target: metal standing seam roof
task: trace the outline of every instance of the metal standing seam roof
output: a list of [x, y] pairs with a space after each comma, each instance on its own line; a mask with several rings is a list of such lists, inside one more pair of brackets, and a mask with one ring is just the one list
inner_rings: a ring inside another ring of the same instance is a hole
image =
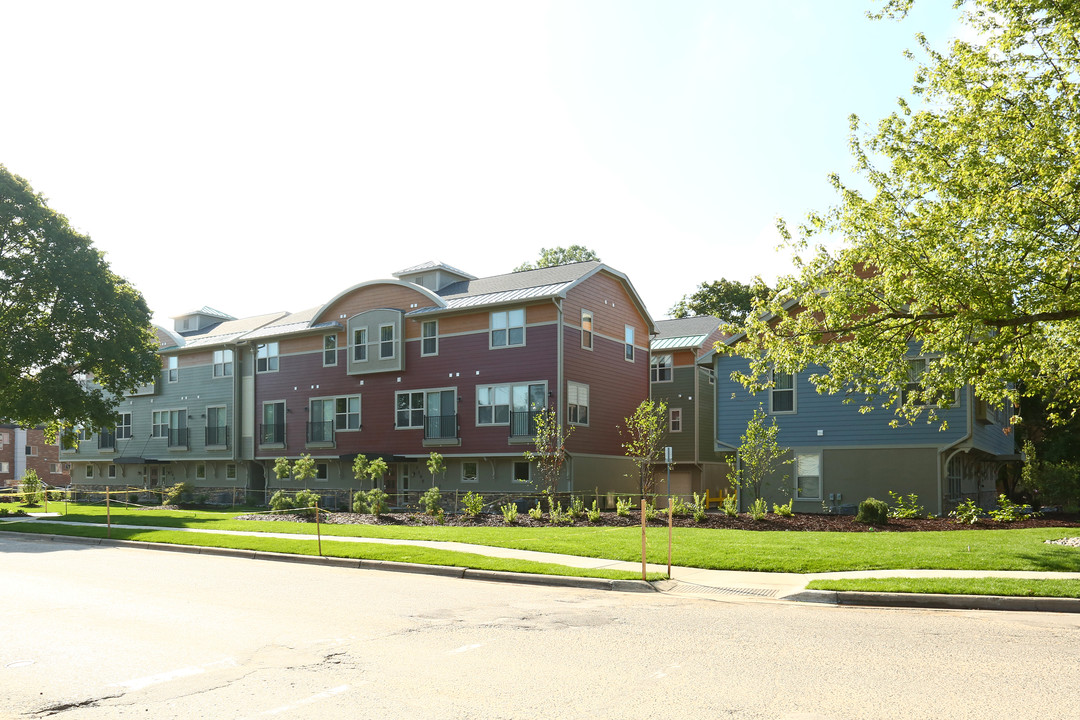
[[708, 337], [708, 335], [693, 335], [695, 336], [673, 337], [661, 338], [653, 339], [650, 345], [650, 350], [654, 351], [661, 350], [687, 348], [696, 348], [702, 346]]
[[555, 296], [559, 295], [572, 285], [572, 281], [562, 283], [477, 295], [463, 295], [447, 301], [446, 307], [430, 306], [409, 311], [405, 315], [410, 316], [432, 312], [458, 309], [509, 302]]

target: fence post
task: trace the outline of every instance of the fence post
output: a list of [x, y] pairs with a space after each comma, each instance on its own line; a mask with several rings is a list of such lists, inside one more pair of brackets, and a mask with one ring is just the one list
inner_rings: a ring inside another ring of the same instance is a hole
[[319, 519], [320, 511], [317, 501], [315, 506], [316, 514], [317, 536], [318, 549], [318, 553], [320, 557], [322, 556], [321, 545], [321, 538], [320, 517]]
[[640, 506], [641, 526], [642, 565], [642, 580], [647, 581], [646, 552], [646, 501], [644, 495], [642, 495]]
[[110, 494], [108, 490], [105, 491], [106, 497], [107, 521], [107, 538], [111, 538], [111, 519], [110, 498]]
[[672, 498], [669, 494], [668, 500], [669, 522], [668, 553], [668, 567], [667, 574], [669, 581], [671, 578], [672, 552], [672, 538], [673, 516], [673, 509]]

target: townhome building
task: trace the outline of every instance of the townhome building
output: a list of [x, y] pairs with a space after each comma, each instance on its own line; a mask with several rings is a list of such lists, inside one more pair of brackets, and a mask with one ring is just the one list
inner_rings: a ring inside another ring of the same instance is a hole
[[[68, 453], [77, 484], [123, 484], [149, 487], [183, 481], [196, 487], [268, 493], [278, 488], [344, 491], [360, 487], [351, 469], [357, 455], [385, 460], [390, 471], [378, 481], [391, 495], [420, 492], [434, 483], [446, 489], [523, 492], [533, 488], [537, 469], [523, 455], [534, 446], [534, 420], [541, 409], [552, 407], [572, 432], [567, 445], [569, 457], [560, 490], [622, 491], [631, 487], [631, 469], [621, 450], [618, 426], [649, 393], [648, 346], [656, 327], [627, 276], [601, 263], [588, 262], [480, 278], [440, 262], [430, 262], [344, 289], [314, 309], [238, 320], [208, 308], [176, 317], [173, 331], [157, 329], [164, 369], [158, 383], [122, 400], [118, 426], [103, 433], [87, 432], [78, 452]], [[272, 470], [278, 457], [294, 460], [307, 453], [316, 461], [316, 478], [305, 482], [277, 478]], [[431, 451], [443, 455], [446, 470], [433, 479], [425, 466]]]
[[671, 493], [687, 497], [692, 493], [707, 494], [714, 498], [723, 496], [729, 489], [727, 454], [717, 451], [715, 444], [715, 406], [716, 392], [715, 377], [711, 364], [699, 364], [699, 360], [712, 352], [714, 344], [725, 337], [720, 330], [721, 320], [711, 315], [656, 321], [658, 334], [651, 341], [650, 384], [652, 400], [664, 402], [668, 408], [664, 444], [672, 448], [672, 462], [668, 476], [667, 463], [658, 464], [657, 469], [665, 493], [669, 476]]
[[47, 442], [43, 427], [26, 428], [15, 424], [0, 423], [0, 487], [19, 486], [27, 470], [34, 470], [42, 482], [49, 486], [66, 487], [69, 483], [69, 472], [59, 458], [59, 449], [56, 443]]

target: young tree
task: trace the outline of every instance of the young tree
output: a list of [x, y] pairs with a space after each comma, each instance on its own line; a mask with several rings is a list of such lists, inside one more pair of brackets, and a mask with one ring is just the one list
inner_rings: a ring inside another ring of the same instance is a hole
[[310, 454], [303, 454], [293, 463], [292, 473], [294, 478], [302, 483], [312, 479], [316, 476], [316, 465], [315, 461]]
[[428, 469], [432, 476], [432, 485], [434, 488], [436, 481], [436, 475], [445, 471], [445, 465], [443, 461], [443, 457], [438, 453], [434, 451], [430, 453], [429, 458], [426, 464]]
[[713, 282], [702, 282], [692, 294], [685, 296], [668, 311], [675, 318], [681, 318], [712, 315], [731, 325], [740, 325], [751, 311], [755, 299], [764, 300], [771, 291], [760, 278], [756, 278], [752, 284], [744, 284], [738, 281], [730, 281], [722, 278]]
[[285, 457], [277, 457], [275, 461], [273, 470], [275, 475], [278, 480], [286, 480], [292, 475], [292, 466], [289, 460]]
[[162, 368], [151, 329], [151, 314], [140, 292], [112, 272], [101, 252], [94, 249], [89, 238], [73, 230], [64, 216], [49, 208], [44, 198], [34, 192], [27, 182], [0, 165], [0, 417], [29, 426], [45, 424], [50, 440], [63, 426], [69, 428], [62, 438], [66, 445], [74, 442], [73, 425], [97, 428], [115, 426], [117, 398], [156, 378]]
[[632, 414], [624, 420], [624, 424], [618, 428], [623, 439], [622, 446], [626, 455], [632, 460], [637, 470], [640, 494], [644, 496], [652, 492], [655, 482], [654, 465], [661, 456], [661, 449], [667, 426], [668, 407], [665, 402], [648, 399], [641, 402]]
[[559, 421], [557, 409], [552, 405], [539, 411], [535, 417], [534, 451], [525, 451], [524, 456], [529, 462], [535, 462], [540, 475], [540, 490], [553, 497], [557, 491], [566, 457], [566, 444], [574, 429], [573, 426], [564, 427]]
[[777, 441], [779, 430], [774, 417], [771, 423], [765, 424], [768, 417], [763, 408], [755, 408], [752, 418], [748, 422], [746, 432], [742, 435], [738, 451], [738, 468], [732, 472], [730, 479], [733, 486], [752, 492], [754, 501], [759, 499], [768, 478], [780, 467], [791, 462], [787, 448], [780, 447]]
[[[852, 117], [852, 148], [865, 190], [830, 178], [841, 197], [837, 206], [810, 217], [795, 242], [782, 221], [779, 226], [799, 255], [815, 237], [843, 237], [843, 244], [796, 258], [799, 274], [781, 279], [767, 305], [773, 318], [749, 317], [740, 351], [753, 359], [748, 385], [775, 364], [789, 370], [815, 365], [826, 368], [810, 377], [821, 392], [845, 392], [868, 408], [903, 402], [902, 414], [911, 421], [926, 406], [970, 384], [978, 397], [994, 404], [1018, 403], [1021, 394], [1046, 398], [1055, 422], [1071, 416], [1080, 404], [1080, 358], [1080, 193], [1076, 192], [1080, 155], [1076, 150], [1080, 129], [1080, 47], [1077, 42], [1080, 4], [1037, 0], [969, 0], [964, 20], [974, 40], [955, 40], [947, 51], [938, 53], [919, 35], [927, 60], [916, 72], [915, 103], [900, 99], [899, 110], [880, 122], [874, 135], [862, 139], [858, 118]], [[911, 377], [905, 356], [915, 346], [921, 354], [939, 358]], [[903, 18], [911, 0], [890, 0], [883, 14]], [[920, 392], [901, 392], [913, 381]]]
[[514, 272], [537, 269], [580, 262], [601, 260], [593, 250], [579, 245], [572, 245], [568, 248], [558, 247], [549, 249], [541, 248], [539, 257], [535, 263], [526, 262], [514, 268]]
[[19, 489], [23, 497], [23, 504], [29, 506], [35, 506], [39, 504], [43, 493], [42, 482], [36, 471], [32, 469], [27, 469], [24, 474]]

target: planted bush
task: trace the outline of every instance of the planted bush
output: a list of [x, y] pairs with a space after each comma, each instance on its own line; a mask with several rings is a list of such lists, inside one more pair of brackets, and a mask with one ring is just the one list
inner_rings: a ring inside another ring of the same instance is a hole
[[700, 523], [705, 521], [707, 517], [707, 513], [706, 496], [701, 496], [697, 493], [693, 493], [693, 516], [696, 522]]
[[869, 524], [886, 524], [888, 520], [889, 509], [887, 504], [874, 498], [867, 498], [859, 504], [856, 521]]
[[423, 493], [420, 499], [420, 504], [426, 514], [434, 516], [440, 508], [441, 496], [441, 492], [437, 486], [434, 486]]
[[468, 491], [463, 498], [464, 512], [467, 516], [475, 518], [479, 516], [483, 510], [484, 500], [483, 496], [472, 491]]
[[190, 504], [194, 498], [194, 489], [189, 483], [181, 482], [166, 489], [162, 501], [162, 505], [181, 505]]
[[889, 490], [889, 495], [893, 503], [889, 510], [889, 517], [898, 518], [921, 518], [925, 516], [925, 510], [922, 506], [918, 505], [918, 498], [917, 494], [911, 493], [905, 497]]
[[724, 496], [722, 507], [724, 512], [727, 517], [733, 518], [738, 515], [738, 504], [737, 497], [734, 493]]
[[773, 510], [776, 515], [783, 517], [793, 517], [793, 498], [783, 505], [773, 503]]
[[748, 508], [748, 512], [754, 521], [760, 521], [766, 519], [768, 512], [768, 502], [763, 498], [758, 496]]
[[1038, 517], [1039, 513], [1032, 512], [1028, 513], [1029, 507], [1012, 502], [1005, 494], [1000, 494], [997, 501], [998, 507], [997, 509], [989, 511], [989, 515], [997, 522], [1015, 522], [1027, 516]]
[[596, 501], [595, 498], [590, 509], [586, 511], [587, 517], [590, 522], [595, 523], [601, 521], [601, 512]]
[[954, 518], [957, 523], [964, 524], [975, 524], [979, 519], [982, 512], [972, 499], [969, 498], [958, 504], [956, 508], [948, 514], [950, 517]]
[[388, 501], [388, 496], [386, 492], [380, 488], [376, 487], [367, 493], [367, 503], [370, 513], [377, 517], [384, 513], [388, 512], [389, 508]]
[[529, 516], [534, 520], [539, 521], [543, 519], [543, 512], [541, 506], [540, 500], [537, 500], [534, 508], [530, 508], [528, 511]]
[[501, 510], [505, 524], [513, 524], [517, 521], [518, 510], [517, 503], [509, 502], [504, 505], [500, 506], [500, 512]]
[[617, 498], [616, 503], [616, 510], [618, 516], [625, 517], [629, 517], [632, 504], [632, 499], [628, 497], [626, 498]]

